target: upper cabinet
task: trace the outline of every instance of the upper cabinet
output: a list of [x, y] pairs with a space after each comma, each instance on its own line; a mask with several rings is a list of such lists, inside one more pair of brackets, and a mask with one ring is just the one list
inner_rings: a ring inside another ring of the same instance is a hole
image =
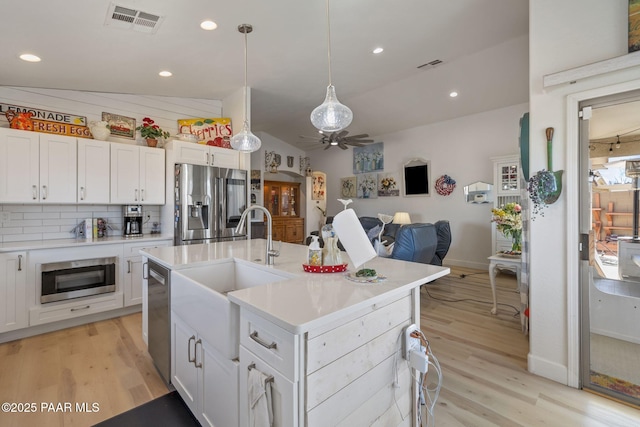
[[167, 144], [167, 150], [173, 150], [175, 163], [184, 163], [198, 165], [202, 165], [236, 169], [240, 169], [240, 155], [239, 151], [214, 146], [210, 146], [188, 142], [173, 140]]
[[108, 204], [110, 201], [110, 147], [111, 143], [92, 139], [78, 139], [78, 166], [77, 203], [82, 204]]
[[111, 186], [110, 191], [111, 195], [110, 202], [116, 204], [134, 204], [163, 205], [165, 201], [164, 191], [165, 187], [165, 151], [161, 149], [124, 144], [111, 144]]
[[499, 196], [519, 196], [520, 189], [519, 180], [519, 157], [516, 155], [497, 158], [493, 158], [494, 164], [494, 181], [496, 193]]
[[0, 203], [76, 203], [77, 163], [77, 138], [2, 128], [0, 132]]

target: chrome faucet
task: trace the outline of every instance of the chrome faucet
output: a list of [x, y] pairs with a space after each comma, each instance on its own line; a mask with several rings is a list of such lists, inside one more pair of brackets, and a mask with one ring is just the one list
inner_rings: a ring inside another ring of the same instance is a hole
[[240, 233], [244, 226], [249, 212], [253, 210], [261, 210], [267, 217], [267, 238], [265, 252], [265, 265], [274, 265], [274, 258], [280, 255], [279, 251], [274, 250], [273, 246], [272, 233], [272, 218], [270, 213], [265, 207], [258, 205], [251, 205], [242, 213], [238, 224], [235, 230], [236, 233]]

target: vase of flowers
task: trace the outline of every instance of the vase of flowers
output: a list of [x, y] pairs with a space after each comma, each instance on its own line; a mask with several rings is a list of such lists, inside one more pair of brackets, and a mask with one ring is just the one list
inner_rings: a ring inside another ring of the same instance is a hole
[[170, 135], [170, 133], [161, 129], [151, 118], [145, 117], [142, 124], [135, 129], [140, 132], [141, 137], [146, 139], [148, 146], [152, 147], [156, 146], [159, 138], [168, 138]]
[[516, 203], [508, 203], [502, 208], [496, 208], [492, 209], [492, 217], [491, 221], [496, 223], [496, 228], [506, 237], [512, 239], [512, 252], [520, 252], [522, 243], [522, 222], [521, 213], [522, 209], [520, 205]]

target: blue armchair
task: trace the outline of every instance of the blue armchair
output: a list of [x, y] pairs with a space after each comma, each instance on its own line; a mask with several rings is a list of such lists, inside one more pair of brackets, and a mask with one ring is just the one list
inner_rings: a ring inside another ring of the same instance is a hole
[[441, 266], [444, 258], [448, 252], [451, 242], [451, 234], [449, 222], [444, 219], [433, 224], [423, 223], [416, 223], [403, 226], [398, 229], [395, 236], [395, 242], [391, 256], [394, 259], [437, 265]]

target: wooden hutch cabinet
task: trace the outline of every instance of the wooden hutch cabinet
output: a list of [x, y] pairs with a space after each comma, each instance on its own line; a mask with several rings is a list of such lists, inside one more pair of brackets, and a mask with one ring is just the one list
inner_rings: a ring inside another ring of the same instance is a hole
[[304, 239], [304, 219], [299, 217], [300, 211], [300, 184], [291, 182], [264, 181], [264, 204], [271, 214], [273, 223], [272, 226], [273, 240], [294, 243], [303, 243]]

